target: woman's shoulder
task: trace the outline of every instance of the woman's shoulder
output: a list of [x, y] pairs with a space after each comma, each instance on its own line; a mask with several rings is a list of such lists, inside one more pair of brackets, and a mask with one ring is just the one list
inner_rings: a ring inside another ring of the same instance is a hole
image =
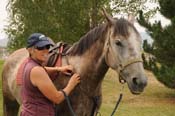
[[37, 74], [41, 74], [46, 73], [45, 69], [41, 66], [36, 66], [32, 68], [31, 72]]
[[42, 80], [43, 80], [43, 78], [48, 76], [48, 75], [45, 70], [42, 66], [36, 66], [32, 68], [30, 75], [30, 79], [32, 83], [34, 86], [38, 86], [38, 84], [37, 83]]

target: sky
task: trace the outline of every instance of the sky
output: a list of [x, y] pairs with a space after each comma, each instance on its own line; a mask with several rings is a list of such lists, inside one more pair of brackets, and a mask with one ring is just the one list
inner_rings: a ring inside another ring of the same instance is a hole
[[5, 9], [7, 2], [7, 0], [0, 0], [0, 39], [4, 39], [6, 36], [3, 30], [4, 27], [7, 23], [7, 16], [6, 7]]
[[[6, 38], [6, 35], [4, 31], [3, 32], [3, 28], [5, 27], [6, 24], [7, 26], [7, 12], [6, 10], [7, 0], [0, 0], [0, 39], [2, 39]], [[151, 19], [150, 22], [154, 22], [156, 20], [160, 20], [161, 18], [162, 25], [165, 26], [171, 23], [170, 22], [168, 19], [167, 19], [161, 16], [159, 12], [157, 15], [156, 13], [156, 16]], [[141, 27], [138, 23], [135, 23], [135, 26], [139, 32], [145, 32], [145, 28]], [[150, 9], [157, 6], [156, 4], [152, 3], [147, 3], [147, 6], [151, 7], [150, 8]]]

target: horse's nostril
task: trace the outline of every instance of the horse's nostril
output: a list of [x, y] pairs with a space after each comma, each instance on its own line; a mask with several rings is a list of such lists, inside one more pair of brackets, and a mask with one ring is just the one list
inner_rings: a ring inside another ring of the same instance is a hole
[[137, 77], [134, 77], [133, 80], [133, 84], [140, 87], [145, 87], [147, 84], [147, 80], [145, 79], [141, 79]]
[[133, 83], [136, 85], [138, 85], [137, 78], [135, 76], [133, 79]]

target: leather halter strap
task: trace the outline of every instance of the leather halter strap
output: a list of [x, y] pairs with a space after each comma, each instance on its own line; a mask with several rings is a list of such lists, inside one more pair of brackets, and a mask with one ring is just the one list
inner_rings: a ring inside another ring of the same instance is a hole
[[141, 58], [133, 58], [135, 59], [131, 59], [121, 64], [119, 64], [120, 68], [119, 66], [119, 71], [123, 71], [126, 67], [134, 63], [141, 62], [143, 62]]
[[127, 61], [120, 64], [119, 65], [118, 69], [119, 77], [119, 82], [121, 83], [125, 83], [125, 80], [123, 74], [122, 76], [122, 71], [127, 67], [132, 64], [140, 62], [143, 62], [142, 58], [135, 58], [133, 59], [127, 60]]

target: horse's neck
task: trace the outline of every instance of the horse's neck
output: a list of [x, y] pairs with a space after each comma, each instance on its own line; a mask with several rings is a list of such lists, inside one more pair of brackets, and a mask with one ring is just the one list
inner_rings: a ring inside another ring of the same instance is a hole
[[75, 70], [79, 73], [83, 74], [83, 73], [87, 74], [88, 73], [97, 73], [101, 70], [104, 70], [103, 67], [106, 67], [105, 58], [104, 60], [104, 55], [103, 50], [104, 52], [104, 46], [105, 42], [101, 42], [100, 39], [94, 43], [94, 46], [93, 44], [89, 50], [88, 50], [83, 54], [79, 56], [79, 55], [72, 56], [68, 56], [69, 58], [68, 60], [70, 64], [74, 66]]
[[96, 41], [98, 42], [90, 48], [87, 52], [80, 56], [68, 56], [68, 60], [67, 61], [65, 60], [66, 63], [73, 65], [73, 68], [74, 66], [76, 72], [80, 74], [81, 78], [85, 81], [81, 82], [84, 83], [86, 85], [89, 83], [91, 83], [91, 88], [95, 89], [101, 81], [103, 78], [108, 69], [108, 67], [105, 61], [103, 53], [104, 45], [104, 43], [99, 42], [101, 41]]

